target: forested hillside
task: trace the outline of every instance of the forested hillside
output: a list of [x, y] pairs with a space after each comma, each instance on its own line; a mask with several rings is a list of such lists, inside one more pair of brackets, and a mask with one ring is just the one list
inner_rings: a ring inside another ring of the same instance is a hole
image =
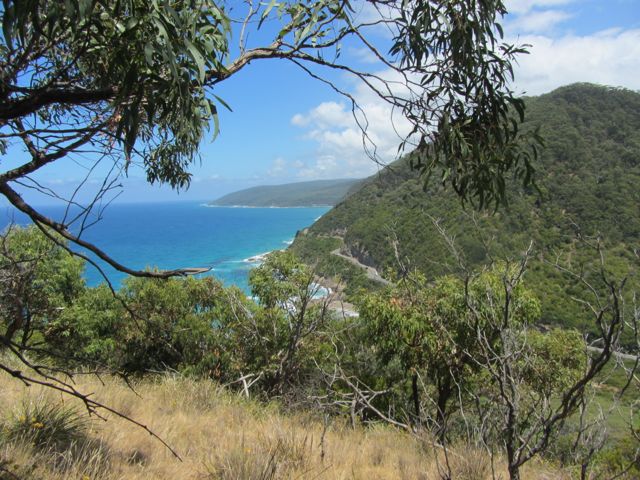
[[[640, 94], [631, 91], [576, 83], [539, 97], [527, 99], [527, 119], [524, 129], [539, 128], [546, 144], [537, 163], [536, 179], [539, 191], [531, 188], [524, 192], [515, 182], [509, 186], [509, 206], [495, 212], [476, 213], [471, 207], [463, 208], [451, 189], [444, 191], [433, 179], [426, 187], [406, 159], [392, 164], [380, 175], [371, 178], [356, 192], [325, 215], [310, 228], [309, 235], [299, 236], [293, 247], [309, 261], [318, 261], [307, 247], [312, 242], [320, 252], [326, 236], [343, 237], [343, 250], [382, 272], [398, 272], [402, 267], [417, 268], [432, 279], [457, 268], [451, 250], [434, 224], [436, 219], [461, 249], [468, 264], [477, 266], [488, 262], [487, 249], [494, 259], [512, 258], [522, 253], [533, 240], [535, 258], [528, 273], [528, 284], [541, 298], [543, 306], [542, 322], [588, 328], [581, 307], [560, 299], [567, 291], [567, 282], [560, 283], [557, 271], [550, 267], [554, 258], [563, 258], [575, 271], [596, 260], [579, 248], [582, 240], [595, 241], [594, 236], [601, 234], [607, 260], [619, 275], [633, 269], [632, 252], [640, 243]], [[326, 255], [318, 265], [330, 274], [340, 271], [328, 269]], [[399, 256], [395, 255], [394, 240]]]
[[334, 205], [344, 198], [352, 188], [358, 184], [361, 180], [347, 179], [339, 179], [337, 180], [322, 180], [307, 182], [301, 182], [279, 185], [258, 186], [228, 194], [210, 203], [217, 206], [292, 207], [327, 205]]

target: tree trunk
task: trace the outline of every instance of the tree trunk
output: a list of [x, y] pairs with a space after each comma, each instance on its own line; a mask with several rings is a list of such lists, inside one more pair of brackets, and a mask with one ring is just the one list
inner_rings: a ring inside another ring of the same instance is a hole
[[509, 476], [510, 480], [520, 480], [519, 466], [516, 461], [515, 434], [516, 436], [514, 425], [515, 421], [515, 417], [511, 411], [508, 418], [508, 427], [506, 433], [506, 445]]
[[508, 468], [509, 476], [510, 480], [520, 480], [520, 478], [519, 467], [517, 466], [512, 465], [510, 461], [510, 463]]
[[415, 415], [416, 419], [415, 420], [415, 425], [418, 426], [421, 424], [421, 417], [420, 402], [418, 384], [418, 375], [415, 371], [412, 377], [412, 397], [414, 405]]
[[446, 421], [447, 423], [447, 404], [453, 391], [450, 382], [446, 381], [443, 383], [439, 383], [438, 388], [438, 396], [436, 404], [437, 409], [436, 416], [438, 423], [437, 436], [440, 443], [444, 443], [447, 430]]

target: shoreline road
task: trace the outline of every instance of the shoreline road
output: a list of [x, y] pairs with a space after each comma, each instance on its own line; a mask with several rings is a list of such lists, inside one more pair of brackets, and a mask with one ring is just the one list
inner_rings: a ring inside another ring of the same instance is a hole
[[[621, 359], [627, 361], [634, 361], [638, 360], [636, 355], [618, 352], [614, 352], [613, 354], [616, 358]], [[589, 351], [598, 354], [602, 352], [602, 349], [597, 347], [592, 346], [588, 346], [587, 349]]]
[[380, 275], [375, 268], [365, 265], [360, 262], [355, 258], [351, 256], [341, 253], [339, 248], [331, 252], [331, 254], [342, 258], [348, 261], [354, 265], [361, 268], [365, 270], [367, 278], [373, 281], [386, 285], [390, 285], [392, 283], [387, 280], [380, 276]]

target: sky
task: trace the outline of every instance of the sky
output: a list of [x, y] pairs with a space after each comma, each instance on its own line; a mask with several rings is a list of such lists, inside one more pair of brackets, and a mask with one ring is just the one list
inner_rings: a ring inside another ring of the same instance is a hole
[[[233, 111], [220, 110], [220, 135], [214, 140], [209, 136], [201, 145], [201, 161], [192, 167], [193, 179], [188, 191], [176, 192], [168, 188], [147, 185], [142, 170], [133, 168], [121, 182], [123, 186], [116, 202], [145, 202], [187, 200], [209, 201], [229, 192], [255, 185], [335, 178], [361, 178], [375, 173], [380, 167], [364, 153], [362, 136], [354, 122], [348, 103], [327, 86], [315, 80], [290, 62], [268, 60], [254, 62], [235, 76], [216, 87], [215, 93], [229, 104]], [[529, 55], [522, 56], [516, 66], [514, 87], [519, 94], [538, 95], [573, 82], [589, 82], [640, 90], [640, 0], [507, 0], [508, 15], [503, 19], [506, 40], [531, 45]], [[400, 138], [409, 126], [361, 84], [341, 73], [329, 73], [330, 78], [357, 99], [367, 114], [370, 135], [375, 141], [379, 158], [385, 163], [396, 159]], [[78, 163], [81, 159], [57, 161], [34, 176], [41, 184], [63, 194], [71, 192], [82, 178]], [[372, 63], [371, 55], [348, 43], [341, 51], [341, 60], [350, 65], [376, 69], [384, 75], [384, 68]], [[385, 45], [390, 35], [382, 29], [374, 29], [367, 34], [378, 45]], [[14, 148], [5, 163], [20, 163], [24, 156]], [[87, 196], [100, 179], [99, 173], [86, 184]], [[35, 203], [48, 203], [47, 199], [32, 197], [30, 192], [24, 192], [27, 199]], [[252, 40], [255, 45], [261, 41], [258, 33]], [[368, 15], [365, 3], [360, 15]]]

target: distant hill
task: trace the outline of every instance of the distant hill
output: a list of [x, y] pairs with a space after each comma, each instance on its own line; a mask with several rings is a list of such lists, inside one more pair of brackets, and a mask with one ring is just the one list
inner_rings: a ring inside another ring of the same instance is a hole
[[351, 179], [337, 179], [335, 180], [323, 180], [275, 185], [253, 187], [228, 194], [211, 202], [209, 205], [226, 206], [276, 207], [333, 206], [346, 196], [354, 186], [358, 185], [363, 180]]
[[[540, 127], [547, 144], [537, 163], [537, 180], [542, 196], [533, 189], [525, 190], [515, 184], [509, 185], [510, 206], [493, 215], [465, 210], [450, 189], [445, 190], [434, 180], [426, 186], [405, 160], [394, 163], [381, 174], [371, 178], [314, 224], [307, 235], [299, 235], [292, 247], [310, 263], [318, 264], [327, 276], [349, 277], [327, 253], [339, 248], [381, 272], [398, 270], [398, 258], [406, 265], [423, 271], [432, 278], [450, 272], [456, 263], [431, 219], [438, 219], [462, 250], [469, 264], [479, 266], [487, 262], [483, 242], [491, 243], [494, 256], [514, 256], [525, 250], [532, 239], [537, 252], [553, 252], [575, 259], [572, 268], [579, 269], [585, 257], [576, 252], [576, 236], [602, 235], [610, 258], [617, 263], [620, 272], [633, 268], [634, 261], [628, 257], [630, 249], [640, 247], [640, 93], [586, 84], [574, 84], [538, 97], [526, 99], [527, 119], [524, 128]], [[573, 293], [566, 289], [567, 282], [547, 263], [535, 258], [530, 267], [526, 280], [542, 300], [544, 323], [587, 328], [587, 316], [577, 304], [565, 301]]]

